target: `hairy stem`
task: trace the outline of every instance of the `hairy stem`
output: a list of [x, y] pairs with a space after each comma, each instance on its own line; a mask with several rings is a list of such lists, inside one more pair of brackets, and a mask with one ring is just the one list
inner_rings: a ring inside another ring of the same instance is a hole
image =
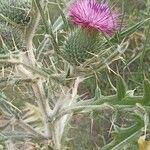
[[[23, 63], [27, 64], [32, 67], [34, 67], [36, 65], [36, 61], [34, 52], [33, 47], [33, 39], [36, 29], [38, 26], [40, 19], [40, 13], [37, 8], [35, 3], [33, 0], [32, 18], [32, 19], [29, 25], [26, 29], [25, 33], [25, 37], [26, 51], [27, 51], [25, 55], [23, 57]], [[39, 77], [38, 81], [32, 84], [32, 88], [37, 101], [37, 103], [41, 112], [45, 129], [45, 137], [50, 138], [51, 136], [51, 134], [48, 122], [48, 111], [50, 111], [50, 108], [48, 104], [48, 99], [46, 98], [43, 86], [43, 82]], [[35, 75], [24, 67], [25, 66], [19, 65], [18, 68], [22, 73], [23, 74], [24, 74], [29, 78], [33, 78]], [[41, 2], [43, 2], [42, 0]]]

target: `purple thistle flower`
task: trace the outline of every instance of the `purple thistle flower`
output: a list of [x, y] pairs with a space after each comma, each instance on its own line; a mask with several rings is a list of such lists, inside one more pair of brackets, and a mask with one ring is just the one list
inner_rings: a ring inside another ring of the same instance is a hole
[[107, 2], [103, 2], [99, 3], [95, 0], [76, 0], [75, 2], [71, 4], [69, 11], [69, 15], [71, 20], [74, 24], [79, 25], [82, 27], [90, 29], [96, 29], [107, 35], [111, 36], [114, 32], [118, 30], [121, 24], [120, 21], [120, 17], [121, 15], [115, 11], [112, 10], [109, 6]]

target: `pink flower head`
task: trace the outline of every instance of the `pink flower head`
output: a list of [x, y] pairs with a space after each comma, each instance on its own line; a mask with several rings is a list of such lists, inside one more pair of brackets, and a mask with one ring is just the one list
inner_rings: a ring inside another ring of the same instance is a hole
[[109, 6], [107, 2], [103, 2], [99, 3], [95, 0], [76, 0], [70, 7], [69, 12], [69, 16], [71, 20], [74, 24], [79, 25], [86, 28], [91, 28], [96, 29], [106, 34], [111, 36], [116, 30], [118, 30], [121, 24], [120, 23], [120, 17], [121, 15], [112, 10]]

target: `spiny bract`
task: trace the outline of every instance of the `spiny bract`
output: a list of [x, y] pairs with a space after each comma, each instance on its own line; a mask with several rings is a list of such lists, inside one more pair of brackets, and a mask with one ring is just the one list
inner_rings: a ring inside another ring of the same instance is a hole
[[100, 37], [99, 37], [97, 32], [93, 31], [90, 30], [90, 31], [79, 28], [70, 34], [68, 38], [65, 42], [63, 49], [64, 57], [70, 64], [75, 65], [79, 65], [86, 61], [86, 60], [92, 58], [97, 52], [98, 54], [100, 44], [101, 42]]

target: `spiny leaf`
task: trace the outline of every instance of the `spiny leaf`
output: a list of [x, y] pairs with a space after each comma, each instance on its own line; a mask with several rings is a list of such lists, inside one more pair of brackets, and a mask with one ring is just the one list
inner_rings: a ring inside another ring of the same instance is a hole
[[149, 104], [150, 100], [150, 81], [146, 79], [144, 81], [144, 97], [143, 98], [144, 102], [142, 103], [146, 104]]
[[146, 22], [150, 20], [150, 18], [146, 18], [148, 19], [143, 20], [132, 26], [126, 30], [122, 32], [121, 31], [121, 36], [122, 38], [126, 37], [130, 35], [136, 31], [143, 26]]
[[130, 141], [130, 144], [134, 143], [136, 140], [137, 142], [137, 140], [141, 133], [144, 126], [143, 122], [140, 117], [136, 116], [135, 121], [134, 119], [135, 123], [134, 125], [129, 127], [130, 128], [121, 128], [115, 125], [114, 128], [115, 129], [114, 136], [114, 140], [102, 148], [101, 150], [121, 150], [123, 147], [128, 146], [128, 145]]
[[119, 75], [117, 77], [117, 96], [119, 101], [123, 99], [124, 98], [126, 94], [127, 88], [126, 84], [123, 78]]
[[106, 45], [110, 43], [119, 43], [117, 42], [121, 41], [126, 37], [127, 37], [132, 34], [143, 26], [146, 22], [150, 20], [150, 18], [146, 18], [148, 19], [143, 20], [132, 26], [127, 29], [128, 30], [123, 31], [117, 35], [116, 35], [109, 40], [105, 41], [107, 42], [103, 44]]
[[42, 9], [42, 7], [39, 1], [37, 0], [35, 0], [35, 2], [39, 11], [43, 21], [43, 25], [44, 23], [46, 33], [51, 36], [51, 40], [54, 48], [57, 53], [60, 53], [59, 48], [59, 47], [56, 40], [52, 30], [52, 28], [48, 21], [46, 19], [44, 13]]

